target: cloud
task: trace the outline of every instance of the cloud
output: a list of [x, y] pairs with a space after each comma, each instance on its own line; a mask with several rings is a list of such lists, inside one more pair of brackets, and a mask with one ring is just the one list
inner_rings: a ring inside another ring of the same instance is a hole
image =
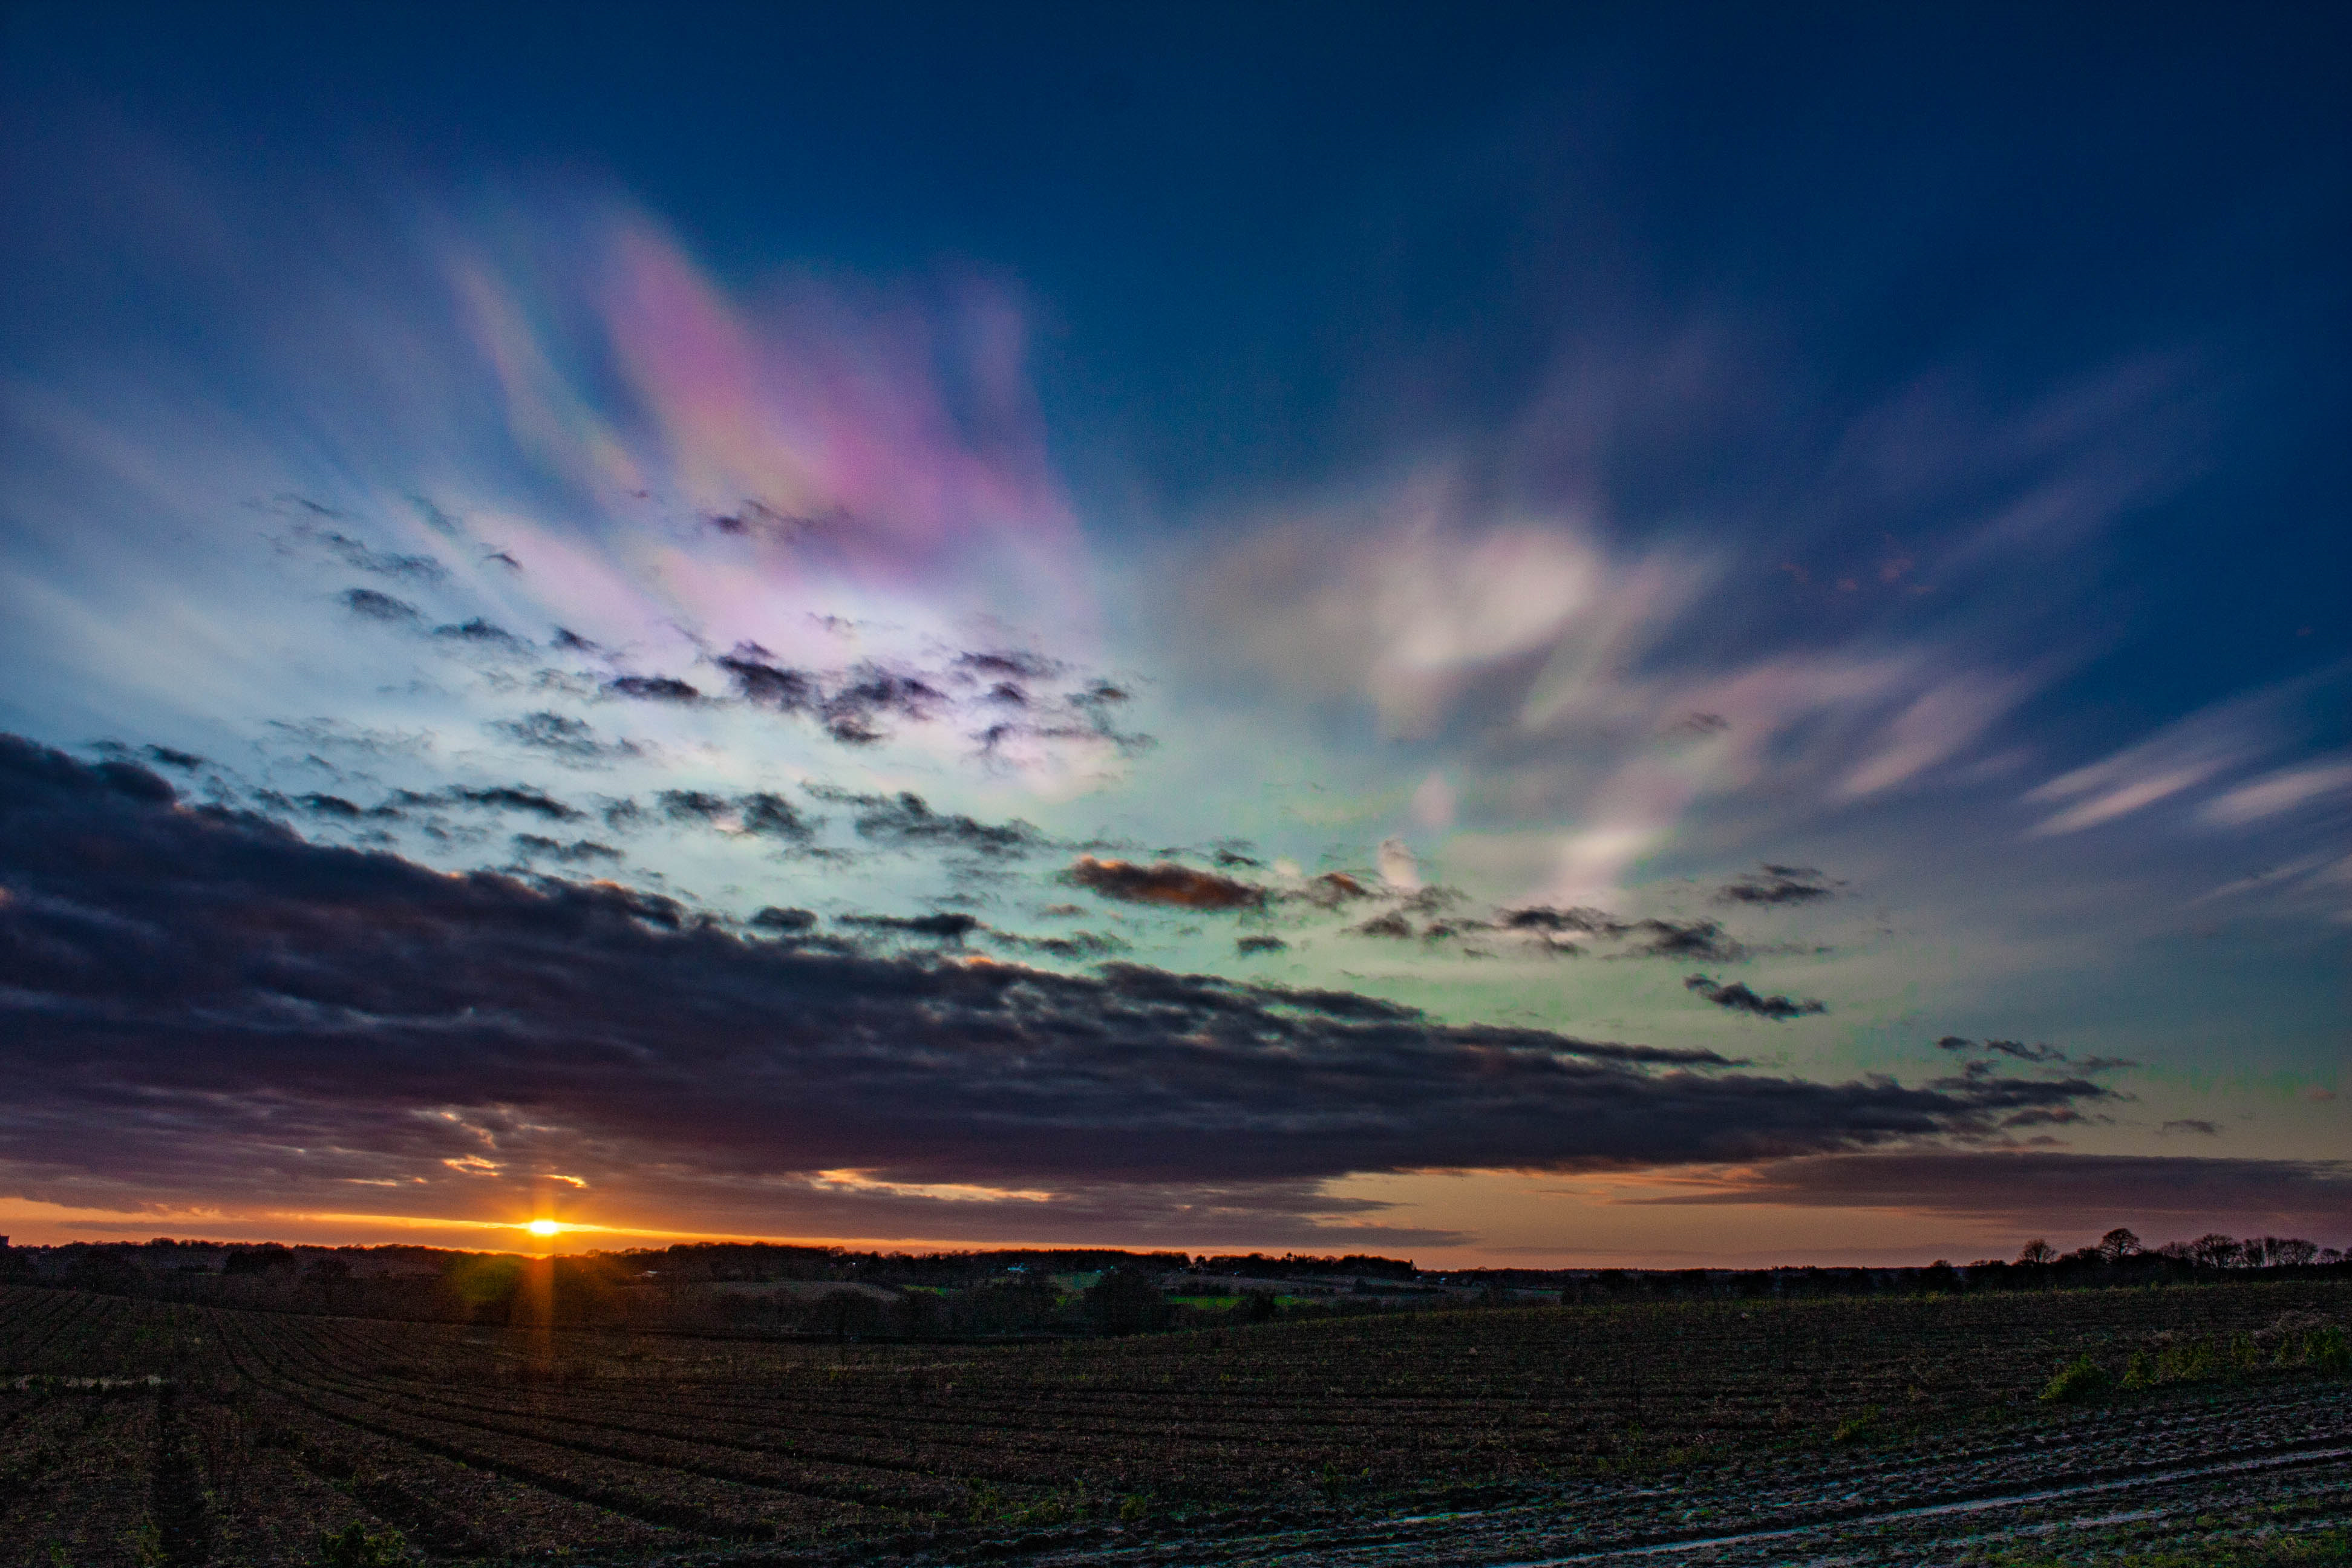
[[452, 785], [432, 792], [396, 790], [393, 798], [402, 805], [415, 806], [456, 806], [528, 813], [553, 822], [583, 820], [587, 814], [529, 784], [478, 787]]
[[969, 935], [985, 929], [979, 918], [959, 911], [945, 911], [913, 917], [851, 913], [835, 917], [837, 923], [855, 927], [930, 938], [961, 945]]
[[606, 764], [643, 755], [643, 749], [629, 740], [604, 741], [588, 722], [548, 710], [538, 710], [518, 719], [491, 721], [485, 724], [485, 730], [515, 744], [541, 752], [570, 764], [584, 766]]
[[885, 719], [924, 723], [936, 717], [947, 703], [946, 693], [919, 677], [867, 666], [854, 674], [850, 680], [822, 696], [815, 709], [827, 733], [837, 741], [853, 745], [873, 745], [888, 737]]
[[624, 859], [621, 852], [610, 846], [594, 841], [583, 839], [565, 844], [541, 835], [519, 834], [510, 841], [519, 856], [525, 858], [546, 858], [568, 864], [617, 863]]
[[[2305, 707], [2341, 702], [2345, 673], [2340, 666], [2232, 698], [2171, 723], [2142, 742], [2053, 778], [2024, 795], [2027, 804], [2075, 803], [2042, 819], [2031, 831], [2035, 837], [2066, 834], [2102, 825], [2182, 794], [2282, 744], [2305, 720], [2297, 717]], [[2347, 774], [2334, 763], [2288, 770], [2233, 789], [2207, 805], [2207, 820], [2235, 826], [2286, 810], [2313, 796], [2347, 787]]]
[[698, 704], [702, 699], [700, 691], [688, 682], [670, 677], [624, 675], [608, 681], [604, 688], [608, 693], [637, 700], [685, 705]]
[[739, 698], [753, 705], [785, 713], [814, 711], [822, 699], [817, 676], [769, 662], [772, 656], [756, 644], [748, 644], [713, 661], [732, 679]]
[[1785, 995], [1760, 995], [1743, 983], [1717, 984], [1703, 974], [1694, 974], [1685, 978], [1685, 987], [1718, 1006], [1776, 1021], [1827, 1012], [1826, 1004], [1817, 1000], [1800, 1001]]
[[1911, 1151], [1805, 1156], [1682, 1178], [1689, 1190], [1653, 1202], [1883, 1208], [2002, 1221], [2022, 1227], [2094, 1234], [2114, 1224], [2174, 1225], [2197, 1231], [2233, 1223], [2247, 1228], [2341, 1234], [2352, 1207], [2352, 1161], [2081, 1154], [2038, 1151], [1970, 1152]]
[[1263, 907], [1267, 896], [1265, 889], [1234, 879], [1163, 860], [1148, 866], [1083, 855], [1061, 874], [1063, 879], [1103, 896], [1125, 901], [1205, 910], [1219, 910]]
[[322, 525], [320, 519], [338, 516], [329, 509], [298, 497], [280, 498], [284, 504], [299, 510], [281, 543], [313, 548], [356, 570], [427, 587], [442, 585], [450, 576], [446, 567], [433, 556], [377, 551], [359, 539]]
[[936, 813], [920, 795], [906, 791], [894, 795], [853, 793], [828, 786], [813, 786], [809, 792], [816, 798], [857, 808], [851, 824], [859, 837], [887, 847], [940, 849], [999, 858], [1024, 855], [1049, 847], [1049, 841], [1030, 824], [1019, 820], [998, 824], [984, 824], [966, 815]]
[[1598, 910], [1582, 907], [1561, 909], [1542, 904], [1499, 910], [1496, 922], [1502, 929], [1552, 933], [1571, 932], [1600, 935], [1621, 935], [1633, 928]]
[[[1948, 1035], [1933, 1042], [1938, 1049], [1954, 1053], [1978, 1052], [2000, 1056], [2033, 1065], [2065, 1065], [2084, 1072], [2096, 1072], [2139, 1066], [2131, 1058], [2096, 1056], [2077, 1058], [2047, 1043], [2026, 1044], [2016, 1040], [1993, 1038], [1981, 1041]], [[1983, 1063], [1971, 1064], [1971, 1071], [1982, 1068]]]
[[[392, 820], [399, 818], [404, 814], [387, 804], [366, 809], [343, 797], [325, 793], [310, 793], [295, 798], [287, 804], [298, 806], [313, 816], [352, 822], [373, 819]], [[263, 798], [271, 799], [266, 791]]]
[[2240, 826], [2299, 808], [2313, 801], [2352, 790], [2352, 763], [2332, 761], [2281, 770], [2228, 791], [2208, 803], [2201, 813], [2208, 821], [2228, 826]]
[[1355, 934], [1391, 939], [1404, 939], [1413, 935], [1413, 928], [1401, 910], [1388, 910], [1350, 928]]
[[1822, 873], [1814, 868], [1763, 863], [1756, 872], [1721, 887], [1717, 895], [1719, 901], [1764, 905], [1808, 902], [1834, 896]]
[[[524, 1172], [533, 1162], [666, 1203], [787, 1223], [795, 1212], [784, 1178], [849, 1168], [897, 1184], [958, 1183], [1087, 1194], [1194, 1185], [1205, 1142], [1235, 1193], [1368, 1171], [1751, 1160], [1996, 1132], [2001, 1118], [2100, 1100], [2096, 1085], [1976, 1077], [1910, 1088], [1885, 1079], [1828, 1084], [1757, 1074], [1715, 1053], [1582, 1039], [1549, 1030], [1436, 1022], [1414, 1008], [1344, 991], [1282, 989], [1113, 963], [1090, 976], [743, 938], [674, 900], [614, 885], [431, 871], [388, 853], [322, 847], [262, 818], [182, 804], [162, 778], [127, 763], [89, 764], [9, 737], [0, 746], [0, 1009], [15, 1048], [6, 1123], [11, 1179], [27, 1193], [64, 1184], [282, 1201], [308, 1185], [429, 1173], [468, 1155]], [[950, 941], [981, 929], [974, 916], [948, 914], [849, 921]], [[797, 935], [808, 925], [782, 910], [754, 927]]]
[[1633, 922], [1629, 929], [1642, 936], [1626, 949], [1624, 955], [1687, 958], [1728, 962], [1746, 956], [1746, 947], [1727, 935], [1717, 921], [1680, 922], [1657, 919], [1646, 919]]
[[478, 616], [462, 623], [439, 626], [433, 630], [436, 638], [504, 656], [518, 657], [530, 650], [531, 646], [527, 640]]
[[389, 625], [415, 625], [422, 616], [416, 606], [404, 601], [373, 589], [355, 587], [345, 591], [340, 597], [349, 610], [364, 618]]
[[2158, 1131], [2164, 1134], [2186, 1133], [2210, 1137], [2218, 1136], [2221, 1131], [2220, 1125], [2210, 1120], [2200, 1119], [2176, 1119], [2163, 1123]]
[[814, 837], [815, 824], [801, 816], [788, 801], [772, 792], [755, 792], [730, 798], [701, 791], [672, 790], [661, 792], [656, 798], [665, 816], [674, 823], [706, 825], [728, 833], [755, 837], [770, 837], [804, 844]]
[[960, 724], [987, 756], [1000, 757], [1031, 743], [1101, 742], [1129, 755], [1150, 745], [1150, 738], [1118, 731], [1112, 710], [1129, 699], [1124, 689], [1090, 677], [1071, 687], [1066, 663], [1021, 648], [956, 654], [941, 670], [889, 669], [870, 662], [833, 673], [785, 665], [759, 643], [746, 642], [712, 662], [728, 674], [740, 700], [771, 711], [812, 717], [840, 743], [864, 748], [890, 739], [894, 725]]
[[1630, 940], [1616, 957], [1664, 957], [1732, 962], [1746, 956], [1748, 950], [1714, 921], [1679, 921], [1653, 917], [1625, 921], [1593, 908], [1580, 906], [1563, 908], [1541, 904], [1498, 910], [1494, 924], [1497, 930], [1546, 935], [1583, 934], [1605, 941]]
[[1285, 939], [1268, 934], [1250, 934], [1236, 938], [1235, 946], [1238, 954], [1246, 957], [1286, 951], [1289, 944]]
[[1038, 937], [992, 930], [986, 932], [988, 942], [1008, 951], [1034, 953], [1071, 961], [1097, 959], [1129, 951], [1129, 944], [1115, 935], [1081, 931], [1055, 936]]

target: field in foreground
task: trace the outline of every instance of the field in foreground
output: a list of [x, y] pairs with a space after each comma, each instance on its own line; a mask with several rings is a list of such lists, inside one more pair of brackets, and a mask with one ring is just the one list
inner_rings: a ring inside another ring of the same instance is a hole
[[[1319, 1563], [1604, 1561], [1679, 1542], [1673, 1562], [1748, 1562], [2342, 1561], [2352, 1512], [2352, 1396], [2343, 1371], [2352, 1288], [2315, 1283], [1805, 1301], [1517, 1308], [1275, 1324], [1119, 1340], [992, 1346], [797, 1345], [576, 1331], [491, 1329], [226, 1310], [44, 1289], [0, 1290], [0, 1562], [11, 1563], [320, 1563], [330, 1533], [351, 1562], [421, 1558], [616, 1563], [909, 1559]], [[2071, 1364], [2066, 1401], [2036, 1398]]]

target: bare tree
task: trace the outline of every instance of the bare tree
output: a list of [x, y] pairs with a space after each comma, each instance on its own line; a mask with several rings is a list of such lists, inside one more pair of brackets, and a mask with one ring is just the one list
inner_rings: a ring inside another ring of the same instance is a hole
[[2098, 1254], [2105, 1262], [2113, 1263], [2138, 1255], [2143, 1249], [2142, 1243], [2134, 1232], [2126, 1227], [2118, 1226], [2105, 1234], [2097, 1245]]
[[2221, 1233], [2209, 1233], [2189, 1244], [2191, 1257], [2199, 1265], [2210, 1268], [2231, 1268], [2241, 1263], [2244, 1256], [2244, 1247], [2237, 1239]]
[[2020, 1265], [2040, 1266], [2054, 1262], [2058, 1257], [2056, 1250], [2045, 1239], [2037, 1237], [2027, 1242], [2020, 1252], [2017, 1261]]

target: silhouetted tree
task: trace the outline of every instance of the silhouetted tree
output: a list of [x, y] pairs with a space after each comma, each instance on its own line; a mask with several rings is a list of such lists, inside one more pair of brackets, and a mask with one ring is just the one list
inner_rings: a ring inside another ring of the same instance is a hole
[[840, 1289], [826, 1292], [814, 1303], [808, 1321], [813, 1330], [843, 1339], [851, 1334], [872, 1332], [881, 1325], [883, 1315], [881, 1304], [869, 1295], [858, 1290]]
[[2044, 1238], [2034, 1238], [2026, 1243], [2020, 1252], [2017, 1261], [2021, 1266], [2044, 1266], [2055, 1262], [2058, 1257], [2056, 1250]]
[[2097, 1251], [2102, 1260], [2111, 1264], [2138, 1255], [2143, 1249], [2140, 1240], [2129, 1228], [2118, 1226], [2105, 1234], [2097, 1245]]
[[1145, 1270], [1121, 1266], [1106, 1271], [1084, 1295], [1087, 1313], [1100, 1331], [1111, 1334], [1127, 1334], [1161, 1326], [1168, 1317], [1168, 1305], [1152, 1275]]
[[910, 1289], [904, 1291], [889, 1304], [886, 1316], [891, 1331], [912, 1338], [921, 1337], [936, 1331], [941, 1316], [940, 1297], [928, 1290]]
[[2234, 1238], [2220, 1233], [2209, 1233], [2189, 1244], [2190, 1256], [2198, 1265], [2209, 1268], [2224, 1268], [2236, 1266], [2242, 1260], [2244, 1250], [2242, 1244]]
[[145, 1278], [139, 1268], [118, 1252], [92, 1247], [80, 1252], [68, 1265], [62, 1280], [68, 1288], [113, 1295], [132, 1295]]

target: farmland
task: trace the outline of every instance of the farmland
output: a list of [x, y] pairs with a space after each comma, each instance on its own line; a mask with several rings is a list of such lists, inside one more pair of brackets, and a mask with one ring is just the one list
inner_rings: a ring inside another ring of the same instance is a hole
[[[323, 1534], [356, 1531], [435, 1560], [548, 1558], [595, 1561], [958, 1554], [1352, 1562], [1539, 1557], [1572, 1536], [1587, 1547], [1887, 1509], [2170, 1464], [2179, 1468], [2352, 1444], [2344, 1373], [2345, 1285], [2319, 1282], [1846, 1300], [1517, 1307], [1261, 1324], [1118, 1339], [993, 1345], [792, 1343], [594, 1330], [404, 1322], [236, 1310], [26, 1288], [0, 1294], [0, 1537], [9, 1563], [315, 1563]], [[2179, 1481], [2273, 1500], [2289, 1518], [2347, 1522], [2342, 1458]], [[2034, 1397], [2084, 1356], [2094, 1372], [2068, 1402]]]

